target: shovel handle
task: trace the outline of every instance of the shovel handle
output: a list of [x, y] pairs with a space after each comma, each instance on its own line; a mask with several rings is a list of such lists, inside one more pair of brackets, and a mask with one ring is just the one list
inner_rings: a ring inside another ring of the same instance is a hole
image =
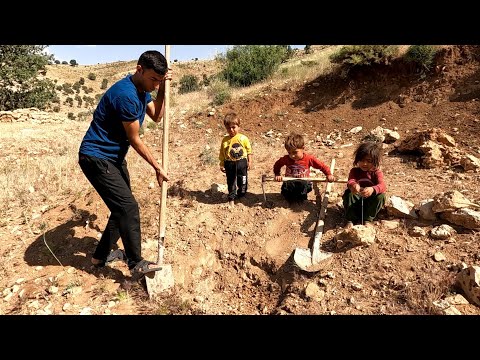
[[[168, 174], [168, 153], [169, 131], [169, 100], [170, 80], [166, 79], [165, 82], [164, 105], [163, 124], [162, 153], [162, 167]], [[166, 203], [168, 183], [163, 180], [161, 188], [161, 197], [159, 213], [159, 232], [158, 255], [157, 264], [163, 264], [164, 241], [166, 229]], [[170, 45], [165, 45], [165, 56], [167, 63], [167, 68], [169, 67], [170, 49]]]
[[[329, 181], [325, 178], [302, 178], [286, 177], [282, 176], [282, 181], [289, 181], [300, 180], [316, 182], [327, 182]], [[275, 178], [271, 176], [262, 175], [262, 183], [268, 181], [275, 181]], [[337, 179], [333, 182], [336, 183], [347, 183], [349, 179]]]

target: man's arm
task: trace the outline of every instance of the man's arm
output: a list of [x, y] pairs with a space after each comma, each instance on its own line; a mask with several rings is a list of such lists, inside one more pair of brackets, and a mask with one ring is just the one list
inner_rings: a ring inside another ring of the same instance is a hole
[[157, 92], [157, 96], [155, 100], [153, 100], [147, 104], [146, 112], [152, 120], [158, 123], [163, 117], [165, 108], [164, 106], [165, 88], [165, 83], [167, 80], [171, 82], [172, 76], [171, 68], [166, 73], [164, 81], [160, 82], [159, 88]]
[[164, 105], [164, 97], [165, 83], [163, 82], [158, 91], [157, 96], [155, 100], [153, 100], [147, 104], [146, 112], [152, 120], [156, 122], [157, 124], [163, 117], [165, 108]]
[[140, 126], [138, 120], [130, 122], [122, 122], [127, 135], [130, 144], [136, 151], [142, 157], [155, 169], [158, 183], [161, 187], [163, 181], [167, 181], [169, 180], [167, 175], [163, 168], [160, 166], [151, 153], [149, 149], [143, 142], [140, 138], [139, 134], [139, 130]]

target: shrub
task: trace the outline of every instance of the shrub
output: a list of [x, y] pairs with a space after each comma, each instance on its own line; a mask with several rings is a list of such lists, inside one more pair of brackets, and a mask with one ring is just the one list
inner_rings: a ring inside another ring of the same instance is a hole
[[187, 93], [199, 90], [200, 88], [198, 81], [198, 78], [194, 75], [184, 75], [180, 80], [179, 94]]
[[69, 97], [67, 97], [64, 102], [64, 104], [68, 104], [71, 107], [73, 107], [73, 98]]
[[70, 60], [70, 65], [73, 66], [77, 66], [78, 64], [76, 60], [75, 59], [71, 59], [73, 60]]
[[88, 106], [94, 106], [95, 102], [95, 98], [85, 95], [84, 94], [83, 98], [82, 98], [85, 103], [86, 108]]
[[92, 81], [96, 79], [96, 75], [93, 73], [89, 73], [88, 75], [88, 79], [92, 80]]
[[157, 129], [158, 125], [156, 122], [152, 121], [147, 121], [147, 128], [151, 130], [153, 130]]
[[439, 50], [437, 46], [429, 45], [411, 45], [404, 56], [404, 59], [409, 62], [413, 62], [417, 64], [422, 70], [429, 71], [432, 67], [435, 56], [438, 51]]
[[82, 87], [85, 83], [85, 79], [82, 77], [80, 77], [79, 81], [78, 81], [81, 86], [82, 84]]
[[217, 106], [222, 105], [227, 102], [231, 99], [231, 93], [230, 95], [231, 90], [227, 82], [220, 80], [213, 80], [208, 90], [207, 89], [207, 93], [212, 99], [212, 105]]
[[394, 45], [351, 45], [347, 46], [344, 46], [334, 53], [330, 55], [330, 60], [334, 63], [342, 64], [350, 68], [356, 66], [366, 66], [376, 64], [383, 64], [387, 65], [391, 62], [392, 58], [398, 54], [398, 46]]
[[78, 82], [75, 82], [72, 86], [72, 87], [75, 91], [78, 94], [80, 90], [81, 86], [82, 85]]
[[200, 161], [201, 161], [203, 165], [210, 165], [210, 166], [218, 164], [218, 155], [215, 149], [217, 149], [209, 146], [205, 147], [199, 155]]
[[222, 72], [223, 78], [232, 86], [248, 86], [266, 79], [274, 73], [278, 67], [287, 56], [287, 50], [284, 46], [260, 45], [242, 45], [236, 46], [226, 52], [224, 61], [226, 66]]
[[101, 87], [100, 87], [102, 90], [107, 89], [108, 83], [108, 81], [105, 77], [102, 81]]
[[211, 78], [209, 78], [204, 72], [202, 75], [202, 81], [200, 82], [200, 86], [209, 86]]

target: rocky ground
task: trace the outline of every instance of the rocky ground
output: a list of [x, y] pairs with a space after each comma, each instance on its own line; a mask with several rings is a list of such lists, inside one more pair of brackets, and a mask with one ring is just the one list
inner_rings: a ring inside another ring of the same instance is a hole
[[[433, 221], [385, 209], [374, 226], [374, 240], [369, 243], [341, 245], [338, 236], [344, 224], [340, 199], [346, 185], [339, 183], [332, 185], [320, 249], [333, 254], [318, 272], [306, 272], [299, 269], [293, 260], [294, 249], [311, 247], [325, 184], [320, 182], [304, 204], [290, 205], [280, 196], [280, 183], [265, 183], [265, 203], [261, 185], [262, 174], [272, 175], [273, 162], [284, 154], [283, 139], [291, 130], [303, 133], [308, 141], [307, 150], [328, 164], [335, 158], [334, 174], [342, 179], [348, 175], [355, 146], [378, 126], [397, 132], [399, 139], [384, 144], [383, 169], [388, 187], [388, 194], [410, 202], [414, 214], [422, 200], [442, 198], [442, 193], [456, 190], [473, 203], [480, 204], [480, 195], [477, 186], [480, 176], [473, 160], [468, 168], [462, 156], [480, 157], [479, 122], [480, 67], [476, 47], [448, 47], [438, 61], [437, 71], [426, 76], [398, 65], [387, 70], [381, 67], [354, 73], [347, 80], [331, 75], [318, 77], [302, 85], [266, 85], [259, 90], [216, 109], [213, 115], [208, 108], [192, 114], [175, 111], [170, 123], [169, 170], [171, 177], [168, 193], [165, 262], [172, 265], [175, 286], [154, 299], [150, 299], [144, 283], [132, 281], [125, 263], [117, 262], [102, 270], [91, 268], [90, 258], [99, 235], [108, 220], [108, 210], [76, 165], [76, 151], [89, 122], [36, 115], [17, 121], [0, 122], [0, 143], [1, 173], [4, 185], [0, 225], [0, 314], [385, 314], [480, 314], [479, 304], [475, 304], [475, 288], [469, 297], [455, 279], [464, 267], [480, 266], [480, 235], [474, 225], [461, 226], [436, 215]], [[227, 111], [236, 111], [242, 119], [242, 131], [251, 139], [254, 155], [247, 197], [232, 208], [226, 205], [224, 185], [227, 181], [216, 164], [219, 142], [224, 134], [223, 117]], [[156, 260], [160, 192], [152, 171], [132, 149], [128, 155], [133, 191], [140, 205], [144, 257]], [[438, 131], [454, 141], [448, 145], [433, 139], [428, 150], [399, 151], [400, 144], [411, 137]], [[145, 128], [143, 139], [161, 159], [162, 128]], [[451, 233], [438, 240], [430, 231], [443, 223], [452, 226]]]

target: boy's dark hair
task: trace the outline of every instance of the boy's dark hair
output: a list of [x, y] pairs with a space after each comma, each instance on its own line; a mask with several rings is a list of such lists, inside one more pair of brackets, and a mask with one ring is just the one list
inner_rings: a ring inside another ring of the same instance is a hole
[[153, 69], [156, 73], [161, 75], [165, 75], [168, 69], [167, 61], [163, 54], [156, 50], [148, 50], [141, 54], [138, 60], [137, 65], [141, 65], [145, 69]]
[[354, 153], [354, 160], [353, 165], [356, 166], [358, 162], [367, 156], [370, 156], [372, 160], [372, 164], [377, 168], [379, 167], [381, 159], [382, 151], [381, 153], [382, 147], [381, 142], [365, 141], [358, 146]]
[[291, 133], [286, 137], [284, 145], [286, 150], [288, 151], [292, 151], [298, 149], [303, 149], [304, 147], [304, 139], [302, 135], [295, 133]]
[[240, 120], [237, 115], [236, 113], [232, 112], [225, 114], [224, 122], [224, 126], [228, 126], [229, 127], [233, 125], [241, 126], [240, 125]]

